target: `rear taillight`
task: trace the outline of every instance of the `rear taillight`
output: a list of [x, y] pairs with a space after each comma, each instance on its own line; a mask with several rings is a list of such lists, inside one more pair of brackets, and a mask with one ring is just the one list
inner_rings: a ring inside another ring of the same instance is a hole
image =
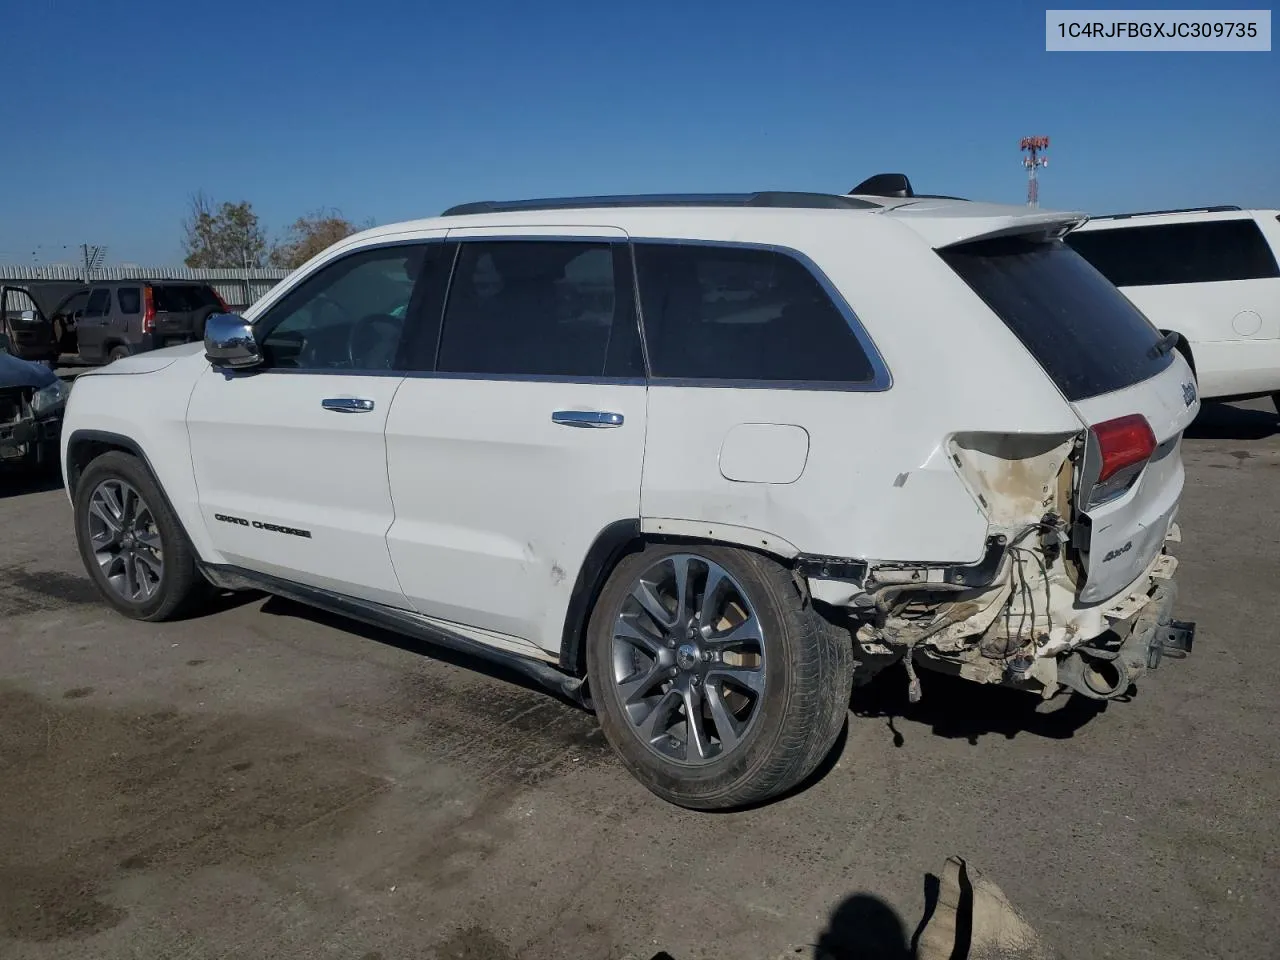
[[227, 303], [221, 296], [216, 289], [210, 288], [219, 308], [221, 313], [229, 313], [231, 312]]
[[1115, 497], [1130, 487], [1157, 448], [1156, 439], [1148, 422], [1143, 416], [1135, 414], [1121, 417], [1094, 425], [1091, 429], [1100, 460], [1100, 468], [1090, 499], [1091, 504], [1098, 504]]
[[155, 327], [155, 318], [156, 314], [153, 290], [150, 286], [143, 287], [144, 305], [144, 312], [142, 322], [142, 333], [147, 334], [154, 333]]

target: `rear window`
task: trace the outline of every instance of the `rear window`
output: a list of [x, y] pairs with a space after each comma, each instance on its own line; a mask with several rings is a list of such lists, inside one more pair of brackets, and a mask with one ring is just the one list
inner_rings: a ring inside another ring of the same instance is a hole
[[1192, 223], [1123, 227], [1074, 232], [1068, 236], [1067, 243], [1088, 260], [1118, 287], [1184, 284], [1271, 278], [1280, 277], [1280, 268], [1266, 240], [1253, 219], [1233, 219]]
[[211, 288], [199, 285], [155, 285], [152, 288], [156, 312], [189, 312], [212, 306], [218, 306], [217, 300]]
[[1007, 325], [1071, 402], [1126, 388], [1158, 373], [1172, 364], [1172, 354], [1157, 351], [1162, 335], [1110, 281], [1061, 240], [1038, 241], [1009, 237], [964, 244], [939, 251], [941, 256]]

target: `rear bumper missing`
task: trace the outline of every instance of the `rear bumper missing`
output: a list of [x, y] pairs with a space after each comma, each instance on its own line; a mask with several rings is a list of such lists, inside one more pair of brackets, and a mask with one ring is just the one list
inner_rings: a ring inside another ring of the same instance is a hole
[[1058, 659], [1058, 682], [1073, 691], [1092, 699], [1107, 700], [1123, 696], [1131, 685], [1159, 666], [1165, 658], [1184, 659], [1193, 649], [1196, 628], [1195, 623], [1173, 619], [1173, 609], [1177, 593], [1175, 581], [1157, 580], [1147, 601], [1129, 622], [1115, 624], [1112, 631]]

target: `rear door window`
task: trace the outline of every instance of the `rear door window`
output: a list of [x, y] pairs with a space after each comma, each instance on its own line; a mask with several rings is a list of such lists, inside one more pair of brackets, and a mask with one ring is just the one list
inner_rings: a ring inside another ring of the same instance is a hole
[[795, 257], [781, 251], [733, 246], [647, 242], [635, 244], [642, 313], [652, 375], [658, 378], [808, 384], [859, 384], [874, 381], [874, 367], [849, 321], [811, 271]]
[[[436, 370], [447, 373], [506, 377], [595, 378], [614, 374], [612, 358], [621, 350], [631, 357], [631, 343], [638, 347], [629, 291], [621, 295], [615, 282], [615, 266], [620, 261], [622, 247], [609, 242], [499, 240], [493, 241], [463, 241], [452, 280], [441, 336]], [[636, 353], [637, 366], [628, 372], [642, 375]]]
[[91, 293], [84, 314], [85, 318], [99, 318], [108, 314], [110, 307], [110, 290], [106, 288], [96, 288]]
[[1172, 364], [1172, 353], [1158, 350], [1162, 335], [1113, 284], [1061, 240], [1035, 241], [1015, 236], [961, 244], [938, 251], [941, 257], [977, 293], [1019, 339], [1070, 402], [1119, 390], [1154, 376]]
[[1088, 260], [1116, 286], [1131, 287], [1274, 278], [1280, 276], [1276, 259], [1256, 222], [1250, 218], [1189, 223], [1119, 227], [1075, 232], [1067, 236], [1067, 243]]

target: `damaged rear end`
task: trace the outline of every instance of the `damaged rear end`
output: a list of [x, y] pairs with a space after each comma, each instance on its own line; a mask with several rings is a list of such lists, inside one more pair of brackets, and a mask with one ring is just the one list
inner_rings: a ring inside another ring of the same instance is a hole
[[987, 519], [988, 533], [983, 559], [970, 567], [868, 562], [861, 592], [853, 598], [856, 640], [866, 665], [883, 665], [903, 659], [911, 676], [913, 700], [920, 695], [915, 666], [1033, 691], [1048, 699], [1065, 688], [1097, 700], [1118, 697], [1166, 655], [1184, 655], [1190, 648], [1195, 627], [1172, 619], [1175, 561], [1167, 546], [1179, 539], [1176, 518], [1184, 480], [1180, 449], [1182, 434], [1200, 409], [1193, 375], [1184, 360], [1128, 300], [1060, 240], [1071, 224], [1039, 223], [1029, 232], [1008, 231], [941, 246], [937, 253], [1019, 340], [1072, 409], [1079, 428], [1052, 434], [962, 432], [944, 438], [943, 452]]

